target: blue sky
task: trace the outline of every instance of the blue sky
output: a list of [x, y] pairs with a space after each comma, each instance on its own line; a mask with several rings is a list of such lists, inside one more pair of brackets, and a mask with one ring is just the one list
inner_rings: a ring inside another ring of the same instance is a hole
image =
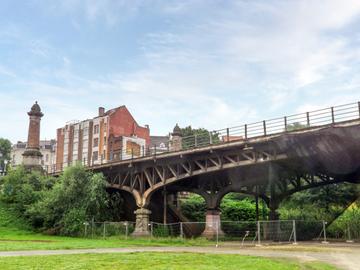
[[167, 134], [175, 124], [216, 129], [303, 111], [360, 100], [360, 1], [309, 1], [230, 1], [194, 0], [190, 1], [130, 0], [73, 0], [51, 1], [29, 0], [20, 1], [2, 0], [0, 4], [0, 98], [2, 113], [0, 136], [8, 138], [13, 142], [26, 139], [28, 122], [26, 113], [34, 101], [38, 100], [45, 114], [42, 123], [41, 138], [55, 138], [57, 128], [69, 121], [90, 118], [96, 115], [98, 105], [108, 109], [126, 104], [140, 125], [149, 124], [153, 135]]

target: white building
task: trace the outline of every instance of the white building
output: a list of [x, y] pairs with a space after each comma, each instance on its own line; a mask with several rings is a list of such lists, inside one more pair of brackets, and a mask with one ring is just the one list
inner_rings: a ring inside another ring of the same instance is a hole
[[[51, 171], [51, 167], [55, 165], [55, 155], [56, 141], [54, 140], [43, 140], [41, 141], [40, 142], [40, 151], [42, 155], [41, 164], [45, 170], [49, 172]], [[23, 160], [23, 156], [22, 155], [24, 152], [26, 148], [26, 142], [20, 142], [21, 141], [18, 142], [12, 146], [11, 153], [11, 166], [15, 167], [22, 164]]]

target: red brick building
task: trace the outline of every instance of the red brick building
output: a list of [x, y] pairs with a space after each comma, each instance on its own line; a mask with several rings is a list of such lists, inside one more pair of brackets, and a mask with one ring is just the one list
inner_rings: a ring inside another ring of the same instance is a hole
[[138, 124], [125, 106], [121, 106], [107, 111], [101, 106], [97, 116], [92, 119], [70, 123], [57, 130], [57, 139], [56, 158], [57, 170], [79, 161], [86, 165], [104, 163], [116, 159], [123, 159], [140, 156], [145, 154], [145, 149], [150, 145], [150, 132], [148, 126], [143, 127]]

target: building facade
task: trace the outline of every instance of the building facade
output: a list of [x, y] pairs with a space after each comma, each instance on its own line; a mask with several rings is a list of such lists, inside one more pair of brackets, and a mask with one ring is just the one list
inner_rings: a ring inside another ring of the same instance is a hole
[[124, 159], [145, 155], [145, 152], [150, 143], [150, 132], [148, 126], [143, 127], [138, 124], [125, 106], [121, 106], [107, 111], [102, 107], [99, 108], [97, 116], [92, 119], [76, 122], [66, 124], [64, 127], [57, 129], [56, 167], [56, 170], [60, 170], [77, 162], [80, 162], [85, 165], [94, 165], [108, 162], [113, 160]]
[[[40, 162], [40, 164], [43, 168], [45, 171], [50, 172], [52, 167], [54, 166], [56, 158], [55, 153], [56, 145], [56, 141], [54, 140], [41, 140], [39, 150], [42, 155]], [[27, 146], [27, 142], [22, 142], [20, 141], [18, 142], [12, 146], [11, 153], [11, 166], [15, 167], [23, 164], [23, 155], [25, 151]]]

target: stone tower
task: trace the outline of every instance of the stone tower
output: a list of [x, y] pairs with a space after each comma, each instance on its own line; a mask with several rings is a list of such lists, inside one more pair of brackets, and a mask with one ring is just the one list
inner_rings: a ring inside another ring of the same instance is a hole
[[43, 114], [40, 107], [36, 102], [31, 108], [30, 112], [28, 112], [29, 117], [29, 121], [28, 140], [26, 149], [23, 155], [23, 163], [25, 167], [31, 169], [36, 168], [40, 169], [41, 165], [40, 163], [42, 155], [40, 151], [40, 124], [41, 118]]
[[170, 147], [170, 151], [178, 151], [182, 150], [182, 139], [181, 130], [177, 123], [174, 128], [172, 134], [171, 132]]

